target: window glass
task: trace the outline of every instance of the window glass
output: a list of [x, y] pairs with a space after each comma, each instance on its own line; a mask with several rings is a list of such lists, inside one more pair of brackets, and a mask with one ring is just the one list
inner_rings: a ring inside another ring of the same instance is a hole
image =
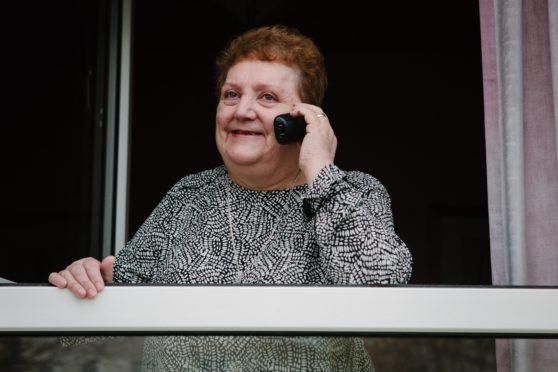
[[[199, 345], [209, 336], [173, 336], [169, 337], [117, 336], [110, 338], [82, 338], [86, 342], [79, 345], [65, 346], [64, 339], [56, 336], [48, 337], [24, 336], [26, 337], [0, 337], [0, 370], [5, 371], [47, 371], [70, 370], [129, 371], [140, 371], [148, 350], [144, 356], [144, 344], [167, 338], [179, 347], [181, 343], [177, 338], [199, 340], [190, 344]], [[368, 337], [359, 340], [364, 344], [366, 352], [371, 358], [377, 371], [439, 371], [463, 372], [468, 371], [487, 372], [496, 371], [495, 343], [493, 338], [399, 337]], [[176, 350], [176, 359], [183, 358], [183, 363], [193, 363], [212, 358], [211, 353], [219, 354], [221, 358], [229, 352], [224, 348], [217, 350], [192, 348], [187, 350]], [[263, 352], [276, 353], [275, 361], [281, 358], [283, 350], [266, 349], [264, 340], [259, 351], [257, 342], [252, 344], [253, 349], [238, 350], [232, 343], [231, 349], [238, 353], [235, 358], [239, 362], [238, 367], [242, 370], [242, 360], [246, 363], [257, 363], [253, 360], [248, 361], [250, 355], [255, 352], [262, 360], [268, 357]], [[286, 343], [298, 343], [297, 347], [304, 348], [305, 342], [316, 341], [315, 337], [305, 337], [289, 338], [273, 336], [277, 339], [281, 339], [284, 348]], [[219, 336], [233, 340], [236, 336]], [[321, 362], [316, 360], [314, 368]], [[349, 349], [344, 356], [348, 358]]]
[[[558, 339], [479, 338], [457, 337], [369, 337], [358, 339], [364, 344], [366, 353], [377, 371], [478, 372], [496, 372], [496, 344], [515, 344], [515, 361], [531, 367], [533, 371], [553, 371], [551, 350], [558, 347]], [[149, 354], [149, 342], [168, 338], [178, 345], [177, 338], [207, 338], [207, 336], [159, 336], [155, 337], [133, 336], [116, 336], [109, 339], [105, 338], [88, 339], [80, 345], [64, 346], [64, 338], [54, 335], [50, 337], [29, 335], [20, 337], [14, 336], [0, 336], [0, 370], [7, 372], [16, 371], [140, 371], [153, 356]], [[189, 363], [199, 363], [203, 357], [214, 360], [210, 354], [214, 351], [220, 358], [227, 350], [192, 349], [177, 351], [175, 362], [179, 360], [185, 365]], [[239, 350], [235, 348], [235, 368], [246, 371], [246, 359], [255, 352], [249, 349]], [[273, 351], [279, 356], [284, 351], [261, 348], [277, 363], [289, 363], [280, 356], [273, 357]], [[288, 339], [292, 342], [297, 342], [300, 347], [310, 339], [316, 340], [315, 337], [298, 337]], [[319, 360], [308, 364], [310, 370], [318, 367]], [[501, 362], [510, 363], [512, 359], [507, 359], [504, 355]], [[214, 367], [205, 370], [219, 370], [214, 363]], [[222, 336], [234, 340], [234, 336]], [[252, 360], [250, 366], [258, 362]], [[258, 370], [270, 370], [264, 367]]]

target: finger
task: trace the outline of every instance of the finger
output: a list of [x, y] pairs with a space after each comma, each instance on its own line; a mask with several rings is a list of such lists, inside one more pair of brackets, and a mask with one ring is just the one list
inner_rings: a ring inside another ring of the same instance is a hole
[[[97, 290], [94, 284], [89, 276], [85, 266], [88, 260], [83, 260], [85, 261], [75, 263], [71, 265], [67, 269], [79, 284], [85, 290], [88, 297], [93, 298], [97, 294]], [[96, 270], [99, 270], [98, 265]], [[68, 278], [66, 275], [65, 277], [67, 280]]]
[[101, 275], [101, 268], [99, 262], [96, 260], [92, 259], [90, 260], [86, 260], [83, 264], [86, 274], [89, 279], [93, 284], [96, 290], [97, 291], [101, 291], [104, 287], [104, 283], [103, 279]]
[[50, 283], [58, 288], [62, 289], [67, 287], [67, 282], [65, 278], [64, 280], [64, 277], [58, 273], [53, 272], [49, 275], [48, 282]]
[[113, 281], [113, 269], [115, 261], [115, 257], [113, 256], [107, 256], [101, 263], [101, 273], [105, 282], [108, 283], [112, 283]]
[[327, 117], [321, 107], [309, 104], [303, 103], [297, 103], [293, 105], [293, 110], [295, 113], [299, 113], [304, 115], [308, 113], [309, 114], [313, 114], [314, 116], [323, 117]]
[[67, 282], [66, 288], [68, 288], [76, 297], [80, 298], [84, 298], [86, 295], [86, 290], [76, 281], [71, 273], [67, 270], [64, 270], [59, 273]]
[[294, 116], [303, 115], [307, 125], [307, 132], [310, 133], [318, 129], [324, 132], [333, 131], [330, 124], [327, 116], [320, 107], [312, 105], [299, 103], [294, 105], [290, 114]]

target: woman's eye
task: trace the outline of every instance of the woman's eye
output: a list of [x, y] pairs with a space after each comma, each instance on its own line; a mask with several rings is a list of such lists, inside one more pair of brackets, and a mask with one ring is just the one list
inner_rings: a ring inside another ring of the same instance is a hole
[[225, 91], [223, 94], [223, 99], [227, 100], [234, 99], [238, 98], [238, 93], [234, 91]]
[[276, 97], [273, 94], [269, 93], [265, 93], [260, 96], [263, 101], [270, 102], [276, 101]]

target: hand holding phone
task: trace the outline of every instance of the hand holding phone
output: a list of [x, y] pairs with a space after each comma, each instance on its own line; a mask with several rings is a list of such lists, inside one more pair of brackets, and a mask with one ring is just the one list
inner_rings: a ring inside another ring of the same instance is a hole
[[278, 115], [274, 120], [274, 130], [276, 139], [278, 143], [283, 144], [287, 144], [297, 142], [301, 142], [306, 134], [306, 124], [304, 116], [300, 116], [294, 117], [287, 113], [286, 114]]

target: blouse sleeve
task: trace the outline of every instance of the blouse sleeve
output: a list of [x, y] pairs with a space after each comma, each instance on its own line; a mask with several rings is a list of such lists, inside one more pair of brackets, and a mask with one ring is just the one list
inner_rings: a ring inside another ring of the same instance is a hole
[[313, 220], [317, 241], [320, 248], [320, 259], [326, 273], [335, 284], [400, 284], [408, 282], [410, 277], [412, 260], [409, 250], [401, 239], [395, 234], [389, 196], [383, 185], [370, 175], [358, 172], [344, 172], [334, 165], [328, 165], [320, 171], [303, 203], [305, 214]]
[[114, 270], [114, 281], [118, 283], [146, 283], [151, 282], [154, 273], [171, 244], [173, 232], [176, 228], [176, 210], [178, 206], [175, 196], [176, 185], [163, 199], [143, 224], [137, 231], [133, 237], [117, 255]]

